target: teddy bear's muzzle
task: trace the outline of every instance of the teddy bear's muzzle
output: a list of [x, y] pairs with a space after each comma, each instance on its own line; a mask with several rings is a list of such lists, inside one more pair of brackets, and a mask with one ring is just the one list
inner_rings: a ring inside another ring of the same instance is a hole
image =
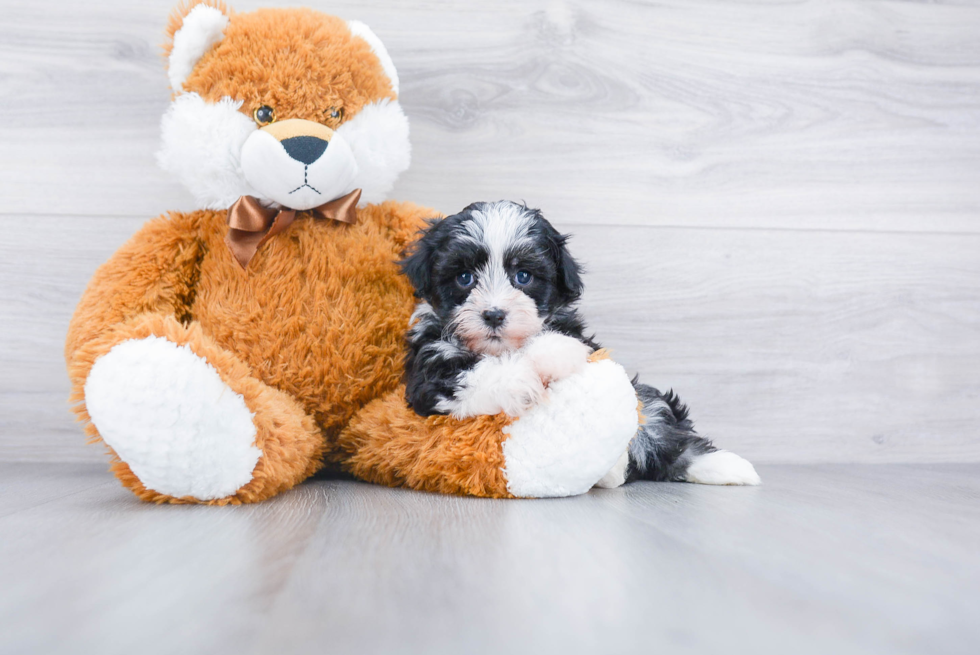
[[358, 167], [352, 151], [342, 136], [335, 131], [321, 124], [300, 119], [290, 119], [268, 125], [252, 133], [244, 143], [241, 154], [242, 169], [249, 185], [256, 190], [256, 196], [296, 210], [307, 210], [350, 193], [353, 189]]

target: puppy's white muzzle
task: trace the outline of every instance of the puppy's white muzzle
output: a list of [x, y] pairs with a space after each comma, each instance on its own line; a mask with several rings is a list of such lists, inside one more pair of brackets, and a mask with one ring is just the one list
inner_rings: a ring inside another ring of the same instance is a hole
[[246, 182], [262, 196], [291, 209], [307, 210], [340, 197], [354, 190], [359, 167], [350, 146], [340, 134], [321, 124], [299, 119], [290, 119], [270, 124], [255, 131], [246, 139], [241, 152], [241, 164]]

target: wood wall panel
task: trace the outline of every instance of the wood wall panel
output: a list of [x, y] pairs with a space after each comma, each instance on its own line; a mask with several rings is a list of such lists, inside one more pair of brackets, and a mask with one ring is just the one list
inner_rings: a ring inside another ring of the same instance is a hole
[[[388, 1], [307, 3], [370, 24], [386, 43], [402, 75], [402, 102], [413, 124], [414, 162], [392, 195], [452, 212], [475, 199], [515, 198], [540, 207], [562, 228], [576, 232], [575, 249], [590, 267], [586, 308], [600, 336], [627, 366], [658, 386], [675, 386], [691, 403], [700, 426], [723, 444], [761, 461], [980, 461], [980, 335], [980, 4], [838, 0], [823, 2], [593, 2], [529, 1], [396, 3]], [[191, 199], [154, 164], [159, 119], [170, 97], [158, 47], [171, 2], [44, 3], [8, 0], [0, 28], [0, 420], [0, 459], [99, 459], [98, 448], [86, 448], [63, 403], [68, 390], [60, 351], [68, 318], [92, 271], [145, 220], [166, 210], [191, 208]], [[233, 2], [239, 10], [289, 2]]]
[[[913, 2], [670, 2], [662, 3], [498, 0], [492, 3], [434, 2], [310, 2], [313, 6], [369, 22], [389, 46], [403, 79], [402, 99], [414, 128], [415, 164], [396, 189], [395, 196], [452, 211], [475, 199], [513, 197], [560, 212], [576, 223], [976, 232], [980, 197], [980, 40], [980, 5]], [[149, 215], [191, 204], [185, 193], [154, 169], [157, 124], [169, 97], [158, 46], [170, 3], [110, 1], [97, 3], [8, 2], [0, 32], [0, 115], [0, 190], [5, 212]], [[234, 2], [241, 10], [287, 2]]]
[[[980, 404], [980, 235], [584, 226], [557, 224], [574, 235], [571, 247], [587, 268], [584, 310], [599, 338], [628, 369], [657, 387], [674, 387], [691, 404], [700, 428], [723, 445], [760, 461], [980, 461], [977, 417]], [[68, 389], [61, 348], [71, 311], [93, 269], [143, 222], [138, 219], [103, 219], [54, 216], [6, 221], [7, 242], [0, 246], [0, 276], [15, 283], [0, 287], [0, 329], [6, 337], [0, 343], [0, 402], [0, 459], [46, 458], [64, 449], [63, 459], [101, 458], [100, 449], [85, 450], [65, 403]], [[45, 243], [46, 258], [23, 256], [36, 242]]]

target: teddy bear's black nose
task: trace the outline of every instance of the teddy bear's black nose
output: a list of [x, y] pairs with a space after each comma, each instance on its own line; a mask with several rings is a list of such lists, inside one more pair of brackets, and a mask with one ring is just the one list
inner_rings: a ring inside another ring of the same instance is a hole
[[311, 164], [320, 158], [327, 148], [329, 142], [320, 138], [309, 136], [297, 136], [282, 140], [281, 144], [290, 157], [307, 165]]

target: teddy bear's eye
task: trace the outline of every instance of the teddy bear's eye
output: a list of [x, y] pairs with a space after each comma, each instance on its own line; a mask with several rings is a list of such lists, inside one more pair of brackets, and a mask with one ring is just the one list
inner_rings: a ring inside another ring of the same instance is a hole
[[263, 105], [254, 110], [253, 114], [253, 118], [258, 125], [266, 125], [275, 121], [275, 112], [273, 108], [267, 105]]
[[323, 113], [326, 113], [334, 124], [340, 123], [343, 119], [344, 115], [344, 111], [342, 107], [332, 107], [327, 110]]

